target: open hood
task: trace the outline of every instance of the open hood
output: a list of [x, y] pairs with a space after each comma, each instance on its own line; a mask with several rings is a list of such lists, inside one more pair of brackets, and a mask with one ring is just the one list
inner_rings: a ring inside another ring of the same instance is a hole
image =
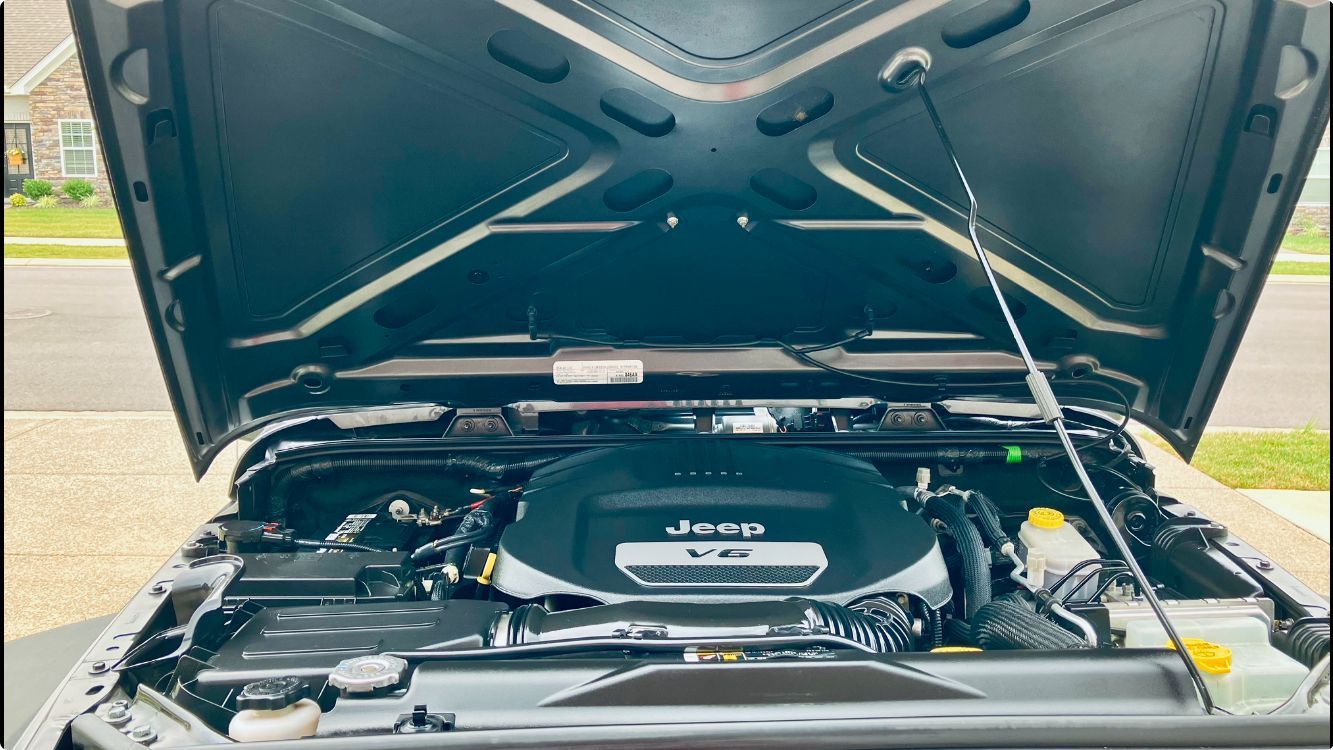
[[[881, 79], [894, 60], [928, 60], [930, 89], [980, 201], [982, 236], [1038, 363], [1055, 373], [1117, 386], [1136, 413], [1188, 455], [1199, 438], [1255, 304], [1328, 116], [1329, 4], [1318, 0], [1061, 0], [542, 1], [384, 2], [377, 0], [72, 0], [74, 25], [133, 264], [168, 386], [198, 472], [233, 437], [281, 415], [411, 401], [487, 407], [529, 398], [579, 401], [909, 395], [810, 366], [770, 343], [819, 346], [869, 327], [874, 335], [814, 355], [833, 366], [871, 376], [953, 383], [969, 378], [1021, 379], [1022, 367], [966, 238], [964, 195], [916, 95]], [[633, 359], [618, 372], [579, 362]]]

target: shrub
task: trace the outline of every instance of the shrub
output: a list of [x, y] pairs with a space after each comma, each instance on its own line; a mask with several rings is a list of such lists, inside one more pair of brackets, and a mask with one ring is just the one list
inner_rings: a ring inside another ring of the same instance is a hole
[[23, 183], [23, 193], [30, 199], [35, 201], [54, 194], [54, 189], [52, 185], [49, 181], [37, 179], [25, 179]]
[[9, 197], [10, 205], [16, 207], [21, 207], [27, 205], [27, 198], [21, 193], [15, 193]]
[[76, 178], [65, 181], [60, 188], [64, 195], [76, 202], [80, 202], [94, 195], [95, 190], [93, 185], [85, 179]]
[[1295, 235], [1309, 235], [1314, 236], [1322, 234], [1318, 223], [1313, 216], [1298, 209], [1295, 213], [1288, 230], [1289, 233]]
[[46, 208], [57, 207], [59, 204], [59, 199], [54, 195], [45, 195], [34, 200], [34, 207], [39, 208]]
[[84, 208], [94, 208], [102, 205], [102, 200], [99, 196], [95, 195], [90, 195], [78, 201], [79, 205]]

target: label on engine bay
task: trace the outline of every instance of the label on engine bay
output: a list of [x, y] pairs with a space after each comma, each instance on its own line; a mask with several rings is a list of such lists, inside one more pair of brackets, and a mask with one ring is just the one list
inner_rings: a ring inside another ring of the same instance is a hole
[[[326, 535], [325, 541], [332, 541], [342, 543], [356, 543], [359, 538], [377, 515], [373, 513], [350, 515], [332, 532]], [[322, 548], [316, 551], [321, 553], [328, 552], [339, 552], [339, 550], [328, 550]]]
[[749, 661], [764, 661], [790, 659], [833, 659], [837, 655], [831, 650], [820, 646], [767, 649], [761, 648], [720, 647], [688, 647], [683, 654], [683, 660], [688, 663], [727, 663]]
[[593, 385], [638, 384], [643, 382], [643, 363], [639, 360], [567, 360], [554, 363], [553, 376], [555, 385]]

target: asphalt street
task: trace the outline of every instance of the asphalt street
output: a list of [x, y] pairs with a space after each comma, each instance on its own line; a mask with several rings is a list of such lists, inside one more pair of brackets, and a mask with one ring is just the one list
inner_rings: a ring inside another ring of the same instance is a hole
[[4, 410], [63, 411], [159, 411], [171, 408], [129, 268], [35, 267], [6, 267], [4, 271]]
[[1209, 420], [1211, 426], [1290, 428], [1311, 425], [1322, 430], [1330, 428], [1330, 284], [1270, 283], [1264, 291], [1217, 404]]
[[[170, 409], [129, 269], [121, 268], [6, 266], [4, 272], [4, 408], [8, 411], [153, 411]], [[1301, 427], [1309, 424], [1328, 430], [1330, 421], [1330, 285], [1277, 283], [1267, 287], [1209, 425], [1237, 427]]]

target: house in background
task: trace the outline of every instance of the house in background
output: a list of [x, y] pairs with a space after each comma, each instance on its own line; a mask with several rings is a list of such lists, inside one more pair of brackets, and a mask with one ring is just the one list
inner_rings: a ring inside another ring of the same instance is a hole
[[[57, 185], [76, 176], [91, 181], [104, 199], [110, 196], [101, 149], [76, 50], [65, 0], [3, 0], [4, 60], [5, 196], [21, 191], [24, 179], [36, 177]], [[1329, 232], [1329, 135], [1327, 129], [1295, 211], [1298, 220], [1312, 221], [1323, 233]]]
[[38, 178], [58, 185], [71, 178], [82, 178], [92, 182], [103, 199], [110, 196], [104, 163], [76, 49], [65, 0], [3, 0], [3, 16], [5, 196], [22, 190], [23, 179]]
[[1315, 226], [1327, 234], [1330, 228], [1330, 130], [1326, 129], [1312, 165], [1303, 187], [1296, 213], [1298, 218], [1303, 216], [1312, 219]]

